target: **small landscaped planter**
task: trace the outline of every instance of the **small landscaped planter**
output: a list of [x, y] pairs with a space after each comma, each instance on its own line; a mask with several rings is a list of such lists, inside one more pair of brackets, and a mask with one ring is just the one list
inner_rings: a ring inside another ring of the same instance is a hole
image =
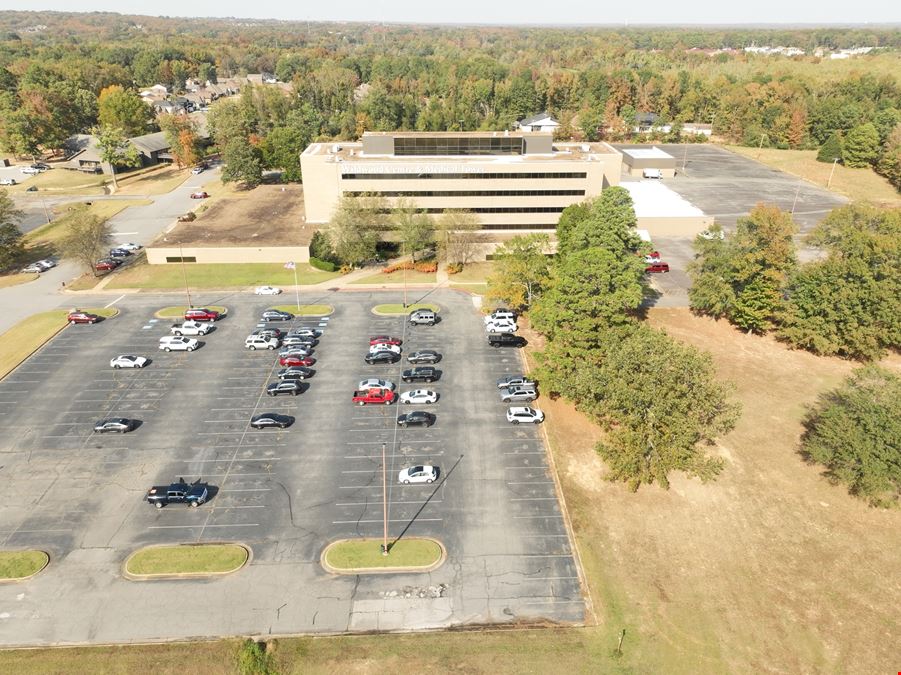
[[321, 556], [321, 563], [325, 570], [334, 574], [373, 574], [429, 572], [435, 570], [443, 564], [447, 556], [446, 550], [440, 541], [428, 538], [406, 538], [389, 544], [389, 555], [382, 554], [382, 539], [361, 538], [335, 541], [325, 548]]
[[193, 544], [152, 546], [140, 549], [129, 556], [124, 565], [124, 573], [127, 578], [137, 580], [214, 577], [234, 573], [246, 565], [251, 559], [251, 550], [244, 545], [231, 543]]
[[46, 552], [38, 550], [17, 550], [15, 551], [0, 551], [0, 583], [25, 581], [33, 577], [45, 569], [51, 560]]

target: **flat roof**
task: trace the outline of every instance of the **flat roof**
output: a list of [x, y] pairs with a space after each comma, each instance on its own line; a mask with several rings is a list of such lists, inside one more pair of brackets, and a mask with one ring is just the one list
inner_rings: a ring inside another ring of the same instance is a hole
[[364, 131], [364, 136], [372, 136], [402, 138], [441, 138], [462, 137], [479, 138], [528, 137], [533, 138], [543, 136], [553, 136], [552, 132], [527, 132], [519, 130], [512, 131], [504, 130], [499, 131], [462, 131], [444, 132], [422, 131]]
[[663, 184], [658, 181], [622, 181], [620, 186], [628, 190], [633, 200], [637, 218], [670, 217], [699, 217], [705, 215], [703, 211]]
[[[371, 155], [362, 153], [362, 142], [335, 142], [313, 143], [303, 151], [303, 155], [330, 155], [333, 161], [374, 163], [379, 162], [414, 164], [448, 164], [508, 164], [512, 163], [586, 161], [601, 161], [602, 157], [622, 154], [617, 150], [605, 142], [585, 143], [553, 143], [553, 153], [531, 153], [523, 155], [387, 155], [383, 154]], [[523, 131], [523, 135], [536, 135]]]
[[621, 152], [635, 159], [674, 159], [673, 156], [656, 147], [644, 148], [622, 149]]

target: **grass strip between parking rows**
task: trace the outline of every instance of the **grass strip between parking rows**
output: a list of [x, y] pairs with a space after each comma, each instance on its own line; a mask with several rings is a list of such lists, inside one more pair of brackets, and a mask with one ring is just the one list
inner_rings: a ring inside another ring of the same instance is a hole
[[0, 580], [14, 580], [26, 578], [35, 574], [44, 568], [49, 562], [49, 554], [39, 550], [24, 550], [20, 551], [0, 551]]
[[380, 568], [427, 568], [438, 562], [442, 556], [442, 549], [439, 543], [432, 539], [415, 538], [400, 540], [389, 546], [389, 556], [382, 555], [382, 539], [360, 539], [340, 541], [330, 545], [324, 554], [325, 562], [334, 569], [350, 571]]
[[334, 307], [326, 304], [315, 304], [307, 305], [285, 304], [273, 306], [271, 309], [292, 313], [296, 316], [324, 316], [331, 315], [334, 311]]
[[[185, 312], [189, 308], [186, 306], [172, 306], [168, 307], [165, 307], [157, 311], [154, 315], [158, 318], [169, 319], [182, 319]], [[227, 314], [227, 308], [222, 306], [212, 305], [204, 306], [204, 308], [219, 312], [221, 314]]]
[[[0, 336], [0, 380], [67, 325], [67, 310], [53, 310], [34, 315], [21, 321]], [[118, 310], [111, 308], [81, 310], [109, 318], [117, 314]]]
[[218, 574], [223, 574], [238, 570], [247, 562], [249, 555], [247, 549], [242, 546], [234, 544], [192, 544], [184, 545], [150, 547], [142, 549], [133, 554], [126, 562], [126, 570], [129, 574], [138, 575]]
[[376, 314], [381, 315], [406, 315], [416, 310], [424, 309], [439, 312], [440, 310], [439, 305], [432, 303], [419, 303], [404, 305], [400, 303], [390, 303], [377, 305], [371, 310]]

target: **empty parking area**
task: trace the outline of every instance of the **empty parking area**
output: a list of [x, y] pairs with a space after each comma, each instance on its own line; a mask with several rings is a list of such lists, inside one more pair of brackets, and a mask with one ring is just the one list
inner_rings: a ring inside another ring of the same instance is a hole
[[[309, 611], [285, 617], [278, 630], [289, 632], [407, 628], [536, 618], [581, 621], [585, 607], [539, 426], [508, 424], [495, 382], [499, 377], [523, 371], [518, 349], [488, 347], [480, 315], [467, 296], [442, 290], [427, 298], [443, 308], [436, 326], [410, 326], [404, 317], [379, 317], [370, 311], [375, 304], [399, 300], [391, 293], [333, 293], [328, 301], [336, 308], [328, 319], [297, 319], [290, 325], [322, 328], [313, 375], [301, 395], [270, 397], [264, 391], [280, 369], [275, 352], [245, 350], [243, 341], [270, 300], [240, 296], [221, 301], [230, 311], [194, 352], [165, 352], [156, 348], [171, 322], [153, 319], [154, 311], [169, 302], [143, 297], [125, 299], [120, 317], [92, 326], [70, 326], [0, 384], [0, 426], [6, 499], [0, 507], [0, 537], [5, 548], [38, 546], [59, 560], [99, 547], [110, 555], [86, 572], [108, 579], [128, 553], [141, 545], [176, 542], [243, 541], [254, 549], [254, 563], [240, 575], [266, 580], [281, 565], [291, 566], [297, 589], [254, 584], [261, 592], [254, 604], [278, 608], [300, 593]], [[323, 547], [338, 538], [383, 536], [383, 508], [387, 507], [389, 542], [405, 536], [432, 536], [448, 547], [448, 563], [429, 575], [392, 575], [351, 579], [330, 577], [317, 564]], [[441, 352], [438, 382], [403, 384], [400, 376], [407, 363], [368, 366], [363, 360], [371, 335], [389, 334], [403, 339], [403, 355], [421, 348]], [[359, 381], [371, 377], [393, 381], [398, 393], [417, 388], [433, 389], [440, 398], [431, 405], [354, 405], [350, 398]], [[175, 504], [156, 510], [142, 500], [149, 486], [179, 479], [209, 481], [211, 500], [196, 510]], [[237, 625], [253, 624], [256, 609], [234, 606], [228, 619], [210, 614], [190, 630], [196, 635], [231, 634]], [[104, 636], [111, 640], [151, 639], [159, 628], [118, 622], [110, 615]], [[109, 415], [139, 419], [140, 425], [131, 434], [92, 434], [93, 422]], [[433, 484], [400, 485], [397, 472], [420, 463], [439, 466], [439, 479]], [[288, 429], [252, 429], [248, 420], [258, 412], [277, 412], [297, 419]], [[399, 428], [397, 415], [423, 409], [437, 416], [433, 427]], [[108, 360], [128, 352], [153, 359], [145, 369], [111, 369]], [[430, 586], [418, 613], [393, 605], [406, 602], [404, 588]], [[78, 622], [59, 615], [54, 639], [65, 640]], [[109, 587], [110, 598], [130, 599], [129, 582], [118, 580]], [[72, 601], [84, 593], [82, 579], [56, 580], [68, 586]], [[197, 601], [205, 595], [203, 584], [195, 584], [188, 594]], [[317, 601], [331, 608], [317, 616]], [[184, 585], [171, 598], [188, 597]]]

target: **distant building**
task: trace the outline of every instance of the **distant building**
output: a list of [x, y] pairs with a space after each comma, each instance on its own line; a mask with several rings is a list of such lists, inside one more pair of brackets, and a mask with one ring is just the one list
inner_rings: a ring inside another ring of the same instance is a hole
[[675, 176], [676, 162], [674, 157], [657, 147], [620, 147], [623, 161], [623, 173], [632, 176], [641, 177], [647, 169], [659, 170], [663, 178]]
[[560, 124], [555, 120], [545, 111], [536, 115], [517, 121], [515, 127], [524, 132], [554, 132], [559, 128]]
[[709, 138], [712, 134], [712, 124], [692, 123], [685, 123], [681, 129], [681, 134], [688, 134], [700, 136], [702, 135]]

